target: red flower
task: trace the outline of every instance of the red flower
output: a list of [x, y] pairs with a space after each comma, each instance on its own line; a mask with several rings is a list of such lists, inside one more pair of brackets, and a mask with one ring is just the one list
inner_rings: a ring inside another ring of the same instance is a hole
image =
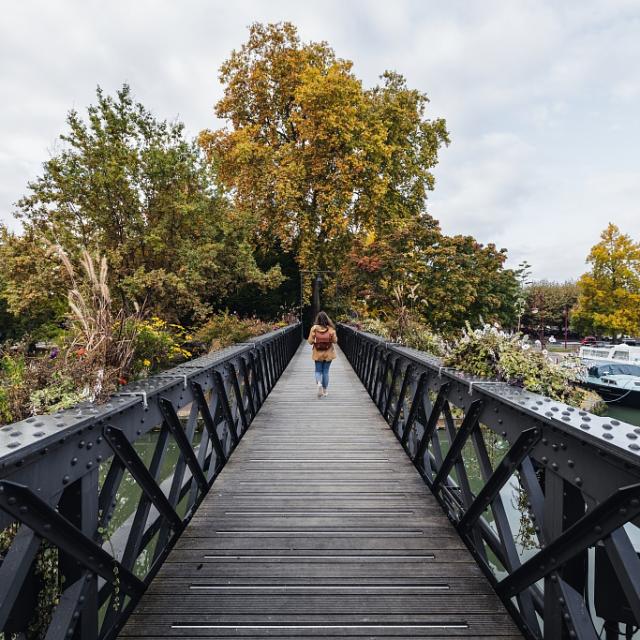
[[86, 353], [86, 349], [84, 348], [80, 348], [76, 351], [76, 355], [79, 357], [81, 357], [85, 355]]

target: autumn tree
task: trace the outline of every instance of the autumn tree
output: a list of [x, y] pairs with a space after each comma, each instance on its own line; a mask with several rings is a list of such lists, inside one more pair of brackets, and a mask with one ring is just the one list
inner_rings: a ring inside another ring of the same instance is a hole
[[261, 289], [279, 283], [280, 277], [278, 267], [264, 273], [256, 264], [246, 228], [230, 215], [228, 201], [196, 144], [185, 137], [183, 124], [158, 120], [142, 105], [133, 100], [129, 87], [125, 85], [114, 97], [106, 95], [98, 87], [96, 104], [89, 106], [85, 119], [75, 110], [67, 115], [67, 132], [60, 136], [60, 147], [50, 160], [44, 162], [42, 175], [29, 184], [29, 192], [18, 204], [17, 214], [25, 229], [24, 236], [4, 239], [7, 249], [4, 254], [10, 276], [5, 286], [10, 310], [19, 313], [25, 300], [45, 294], [49, 287], [43, 286], [44, 272], [24, 262], [27, 255], [20, 247], [41, 251], [44, 242], [60, 244], [69, 255], [76, 256], [84, 249], [104, 254], [109, 262], [112, 292], [121, 299], [136, 299], [167, 318], [188, 321], [202, 316], [244, 282]]
[[582, 275], [578, 282], [579, 292], [578, 302], [573, 314], [572, 322], [576, 329], [581, 332], [615, 336], [622, 334], [640, 335], [640, 243], [633, 241], [629, 235], [622, 233], [616, 225], [610, 223], [602, 233], [600, 242], [593, 246], [586, 260], [591, 266], [590, 271]]
[[326, 42], [302, 43], [293, 24], [251, 25], [248, 42], [232, 54], [221, 68], [220, 77], [225, 93], [216, 106], [216, 114], [228, 123], [224, 129], [201, 132], [200, 139], [226, 187], [233, 192], [237, 216], [255, 225], [258, 244], [279, 247], [293, 253], [301, 270], [337, 270], [352, 248], [354, 239], [372, 233], [381, 234], [423, 211], [427, 192], [434, 184], [431, 168], [436, 164], [438, 148], [449, 140], [444, 120], [426, 118], [427, 96], [407, 87], [403, 77], [394, 73], [384, 73], [381, 85], [367, 91], [352, 70], [352, 62], [338, 58]]
[[491, 244], [483, 246], [470, 236], [446, 236], [442, 234], [438, 223], [427, 214], [388, 230], [386, 234], [377, 237], [372, 234], [355, 242], [352, 250], [340, 271], [341, 283], [353, 292], [355, 309], [366, 315], [385, 316], [396, 306], [397, 285], [401, 285], [407, 297], [406, 304], [416, 318], [441, 332], [452, 333], [462, 329], [466, 323], [495, 322], [510, 326], [514, 319], [518, 284], [512, 271], [502, 268], [507, 254]]

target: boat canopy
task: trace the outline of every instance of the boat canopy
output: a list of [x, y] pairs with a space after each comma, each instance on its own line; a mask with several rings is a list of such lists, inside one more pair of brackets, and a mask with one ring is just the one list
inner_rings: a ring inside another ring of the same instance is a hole
[[588, 371], [590, 376], [599, 378], [603, 375], [623, 375], [640, 377], [640, 366], [636, 365], [626, 364], [608, 363], [589, 367]]

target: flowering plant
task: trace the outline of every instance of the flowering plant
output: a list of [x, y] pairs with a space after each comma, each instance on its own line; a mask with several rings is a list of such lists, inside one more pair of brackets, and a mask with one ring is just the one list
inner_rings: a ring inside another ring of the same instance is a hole
[[502, 331], [499, 326], [485, 324], [482, 329], [473, 330], [468, 325], [461, 338], [450, 346], [449, 352], [444, 359], [444, 364], [475, 375], [497, 379], [522, 387], [530, 391], [576, 406], [580, 406], [588, 394], [575, 385], [579, 369], [574, 361], [567, 359], [559, 363], [552, 362], [546, 351], [532, 347], [527, 337]]

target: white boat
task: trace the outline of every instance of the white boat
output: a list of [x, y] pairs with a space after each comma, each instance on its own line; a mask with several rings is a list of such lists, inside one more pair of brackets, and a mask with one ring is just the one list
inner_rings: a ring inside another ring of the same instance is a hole
[[626, 344], [619, 344], [608, 346], [592, 346], [586, 345], [581, 347], [579, 351], [579, 356], [582, 362], [588, 366], [595, 364], [603, 364], [607, 363], [616, 364], [625, 364], [640, 365], [640, 346], [634, 346]]
[[640, 408], [640, 347], [626, 344], [595, 346], [584, 345], [580, 348], [579, 355], [585, 370], [579, 378], [582, 385], [595, 391], [608, 403], [617, 403], [622, 405]]

